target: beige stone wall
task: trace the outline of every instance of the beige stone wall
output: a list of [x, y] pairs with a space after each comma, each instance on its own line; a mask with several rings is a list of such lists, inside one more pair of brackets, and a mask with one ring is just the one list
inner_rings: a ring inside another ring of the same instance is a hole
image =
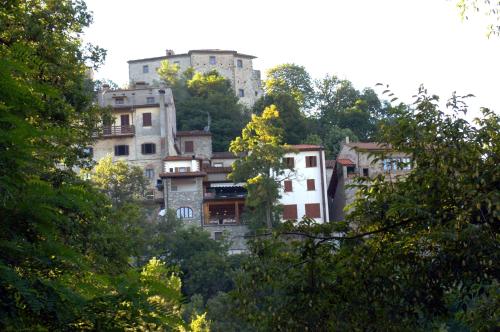
[[[245, 105], [251, 107], [263, 94], [261, 83], [260, 72], [253, 69], [252, 58], [229, 52], [220, 51], [208, 52], [204, 51], [200, 52], [193, 51], [187, 54], [168, 56], [129, 62], [129, 80], [132, 85], [135, 82], [145, 82], [153, 86], [158, 86], [160, 79], [157, 70], [160, 66], [162, 61], [167, 59], [170, 63], [177, 63], [180, 67], [181, 72], [185, 71], [188, 67], [193, 67], [196, 71], [204, 73], [216, 69], [218, 73], [231, 81], [232, 87], [238, 97], [239, 95], [239, 89], [243, 90], [244, 96], [240, 98], [240, 102]], [[215, 56], [216, 60], [215, 64], [210, 64], [210, 56]], [[143, 66], [148, 65], [148, 73], [143, 73]], [[242, 60], [242, 68], [237, 66], [238, 60]]]
[[[178, 136], [177, 139], [179, 148], [180, 148], [181, 155], [188, 156], [194, 155], [198, 158], [206, 159], [210, 159], [212, 155], [212, 136]], [[193, 141], [193, 152], [185, 152], [185, 141]]]

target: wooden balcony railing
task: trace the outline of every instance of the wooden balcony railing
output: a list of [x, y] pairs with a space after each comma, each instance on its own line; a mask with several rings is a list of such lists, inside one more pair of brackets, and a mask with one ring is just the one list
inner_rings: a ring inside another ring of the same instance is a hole
[[135, 135], [135, 126], [133, 125], [129, 125], [117, 126], [114, 125], [110, 126], [104, 126], [103, 129], [103, 133], [102, 131], [103, 136], [131, 136]]

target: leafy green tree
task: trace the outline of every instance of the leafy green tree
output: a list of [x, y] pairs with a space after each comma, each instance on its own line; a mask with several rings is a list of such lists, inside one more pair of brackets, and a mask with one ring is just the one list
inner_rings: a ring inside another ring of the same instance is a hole
[[267, 73], [267, 78], [265, 82], [265, 91], [267, 95], [278, 95], [287, 94], [293, 97], [301, 110], [309, 110], [314, 104], [314, 90], [311, 78], [305, 67], [294, 64], [282, 64], [269, 69]]
[[285, 166], [282, 159], [287, 150], [282, 141], [282, 129], [273, 124], [279, 117], [279, 113], [276, 106], [272, 105], [263, 110], [262, 116], [252, 115], [252, 119], [241, 132], [241, 136], [237, 137], [231, 142], [230, 151], [236, 154], [243, 154], [243, 156], [235, 161], [232, 166], [233, 170], [229, 177], [236, 182], [245, 182], [245, 187], [247, 190], [246, 206], [257, 211], [263, 211], [267, 229], [271, 229], [273, 225], [272, 211], [279, 197], [279, 190], [280, 184], [276, 177], [284, 174]]
[[248, 118], [247, 109], [241, 104], [232, 89], [230, 81], [219, 75], [215, 70], [204, 74], [188, 72], [183, 74], [183, 77], [174, 85], [173, 90], [177, 113], [177, 123], [179, 130], [202, 130], [208, 125], [208, 116], [211, 120], [210, 130], [213, 135], [212, 143], [214, 151], [227, 151], [230, 141], [239, 134]]
[[127, 203], [133, 202], [142, 198], [148, 182], [143, 173], [142, 168], [135, 166], [130, 166], [122, 160], [113, 162], [111, 155], [101, 159], [92, 170], [85, 170], [82, 172], [84, 177], [89, 178], [96, 188], [100, 190], [110, 198], [114, 206], [118, 208]]
[[297, 224], [286, 223], [271, 236], [258, 238], [251, 244], [249, 257], [236, 279], [236, 289], [232, 292], [239, 317], [257, 330], [347, 330], [392, 331], [471, 330], [490, 331], [498, 327], [498, 282], [500, 271], [498, 267], [499, 252], [499, 146], [500, 116], [484, 108], [483, 115], [473, 126], [459, 115], [466, 109], [462, 100], [455, 95], [448, 103], [451, 110], [446, 113], [439, 109], [437, 97], [428, 95], [421, 89], [413, 108], [395, 108], [390, 110], [391, 121], [382, 128], [379, 140], [390, 143], [395, 150], [408, 153], [415, 168], [403, 178], [388, 181], [381, 175], [372, 179], [359, 179], [357, 199], [346, 223], [316, 224], [306, 219]]
[[161, 78], [169, 87], [174, 87], [179, 81], [180, 77], [180, 66], [177, 64], [172, 64], [167, 60], [161, 61], [160, 68], [158, 69], [158, 73]]
[[[111, 202], [106, 196], [78, 177], [73, 170], [75, 166], [86, 166], [91, 162], [84, 149], [91, 144], [94, 131], [105, 112], [94, 105], [94, 84], [88, 78], [88, 66], [98, 67], [105, 53], [102, 49], [91, 45], [83, 46], [79, 36], [91, 22], [92, 18], [83, 1], [6, 1], [0, 7], [0, 217], [0, 329], [4, 331], [55, 331], [85, 329], [110, 330], [136, 329], [154, 324], [161, 329], [184, 327], [169, 308], [177, 307], [178, 302], [174, 292], [166, 292], [168, 278], [156, 277], [157, 273], [164, 275], [158, 262], [153, 262], [141, 274], [127, 264], [131, 253], [121, 249], [130, 238], [126, 235], [115, 237], [121, 228], [112, 221]], [[167, 302], [153, 303], [156, 299]]]
[[210, 238], [210, 234], [204, 230], [198, 227], [183, 227], [182, 224], [175, 221], [175, 217], [171, 212], [169, 217], [159, 222], [156, 236], [153, 242], [154, 246], [154, 255], [158, 255], [165, 258], [170, 264], [178, 266], [182, 272], [181, 276], [183, 285], [181, 290], [188, 299], [197, 294], [202, 296], [204, 302], [215, 295], [220, 291], [226, 292], [233, 288], [233, 283], [229, 275], [229, 273], [232, 267], [228, 259], [228, 248], [225, 242], [216, 241]]
[[335, 125], [328, 128], [326, 133], [324, 134], [323, 145], [326, 151], [326, 158], [335, 159], [340, 151], [343, 142], [345, 142], [346, 137], [349, 137], [350, 142], [356, 142], [360, 139], [349, 129], [343, 129]]
[[265, 108], [275, 104], [280, 114], [279, 118], [275, 121], [275, 125], [283, 129], [283, 141], [288, 144], [297, 144], [301, 143], [307, 133], [307, 120], [300, 110], [299, 104], [296, 101], [291, 95], [282, 93], [271, 93], [273, 94], [268, 94], [261, 98], [254, 104], [253, 109], [254, 114], [260, 115]]

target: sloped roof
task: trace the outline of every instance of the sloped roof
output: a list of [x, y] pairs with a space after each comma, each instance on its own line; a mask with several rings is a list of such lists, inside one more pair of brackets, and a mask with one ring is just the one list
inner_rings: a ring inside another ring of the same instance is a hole
[[387, 150], [392, 149], [391, 145], [386, 143], [370, 142], [355, 142], [351, 143], [347, 143], [346, 146], [359, 149], [368, 150]]
[[355, 164], [352, 160], [348, 159], [340, 158], [342, 159], [337, 159], [337, 162], [343, 166], [355, 166]]
[[295, 149], [299, 151], [316, 151], [325, 149], [323, 147], [319, 145], [303, 144], [298, 144], [296, 145], [286, 145], [286, 147], [289, 147]]

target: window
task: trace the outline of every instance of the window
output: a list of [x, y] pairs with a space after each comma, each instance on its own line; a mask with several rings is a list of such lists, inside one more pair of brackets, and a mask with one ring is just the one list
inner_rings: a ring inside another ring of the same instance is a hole
[[193, 218], [193, 210], [189, 207], [181, 207], [176, 210], [176, 214], [177, 218], [183, 219], [184, 218]]
[[143, 118], [143, 127], [152, 126], [152, 114], [150, 113], [144, 113], [142, 114]]
[[155, 154], [156, 152], [156, 145], [153, 143], [145, 143], [141, 145], [141, 153], [144, 154]]
[[115, 103], [116, 105], [120, 105], [124, 104], [124, 98], [117, 98], [115, 99]]
[[315, 189], [315, 180], [313, 179], [307, 179], [307, 190], [310, 191], [314, 191]]
[[148, 168], [149, 169], [145, 169], [145, 177], [152, 180], [153, 178], [154, 180], [154, 169]]
[[193, 141], [186, 141], [184, 144], [184, 152], [187, 153], [192, 153], [194, 150], [194, 146]]
[[143, 73], [149, 73], [149, 66], [147, 65], [143, 65], [142, 68]]
[[292, 157], [285, 157], [287, 158], [283, 158], [283, 161], [286, 167], [286, 168], [291, 169], [295, 168], [294, 167], [294, 158]]
[[214, 65], [216, 64], [216, 57], [214, 56], [209, 56], [209, 64]]
[[121, 126], [129, 126], [130, 124], [130, 119], [128, 114], [123, 114], [120, 116]]
[[369, 175], [369, 169], [367, 168], [363, 168], [363, 175], [364, 177], [368, 177]]
[[317, 165], [317, 163], [316, 156], [306, 156], [306, 167], [316, 167]]
[[237, 59], [237, 66], [238, 68], [242, 68], [243, 66], [243, 61], [241, 59]]
[[288, 220], [292, 219], [295, 220], [297, 219], [297, 205], [295, 204], [291, 204], [293, 205], [283, 205], [283, 219]]
[[146, 99], [146, 103], [149, 104], [154, 104], [155, 102], [155, 97], [147, 97]]
[[223, 232], [217, 231], [213, 233], [214, 235], [214, 240], [219, 241], [223, 239]]
[[386, 171], [391, 171], [389, 170], [393, 169], [393, 165], [394, 161], [391, 159], [387, 158], [383, 160], [383, 170]]
[[284, 192], [291, 192], [293, 191], [292, 182], [291, 180], [285, 180], [284, 183]]
[[115, 145], [114, 150], [115, 148], [115, 156], [122, 156], [129, 155], [129, 146], [127, 145]]
[[213, 164], [213, 167], [223, 167], [223, 163], [221, 162], [217, 162]]
[[190, 167], [176, 167], [175, 170], [175, 172], [190, 172]]
[[239, 97], [244, 97], [245, 93], [244, 95], [244, 90], [243, 89], [239, 89], [238, 92]]
[[318, 203], [313, 203], [311, 204], [305, 204], [305, 215], [310, 218], [319, 218], [321, 217], [320, 208], [320, 204]]

